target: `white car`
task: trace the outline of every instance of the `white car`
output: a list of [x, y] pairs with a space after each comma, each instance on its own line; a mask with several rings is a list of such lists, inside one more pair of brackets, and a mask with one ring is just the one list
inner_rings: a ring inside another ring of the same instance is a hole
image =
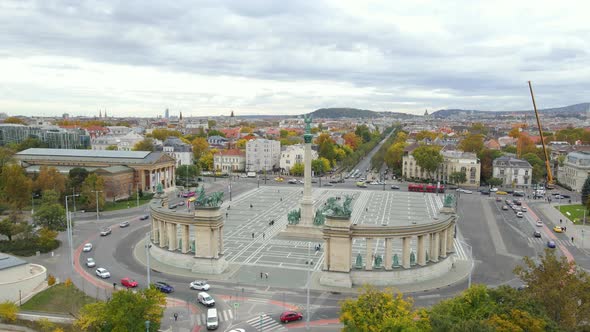
[[541, 220], [537, 220], [536, 222], [536, 226], [539, 227], [543, 227], [543, 222]]
[[492, 188], [491, 187], [490, 192], [497, 192], [498, 190], [498, 188]]
[[472, 192], [473, 191], [464, 189], [458, 188], [460, 189], [455, 190], [465, 194], [472, 194]]
[[516, 215], [517, 217], [522, 218], [524, 217], [523, 213], [521, 212], [517, 212]]
[[91, 243], [86, 243], [83, 248], [83, 252], [90, 252], [92, 250], [93, 246]]
[[94, 268], [96, 264], [93, 258], [87, 258], [86, 262], [86, 266], [92, 268], [93, 266]]
[[96, 275], [104, 279], [109, 278], [111, 277], [110, 272], [103, 268], [100, 268], [96, 269]]
[[190, 289], [198, 290], [202, 290], [207, 291], [210, 289], [210, 285], [205, 281], [200, 281], [196, 280], [192, 282], [191, 281], [189, 288], [190, 286]]
[[522, 205], [521, 210], [522, 212], [526, 212], [528, 210], [527, 207], [523, 206]]

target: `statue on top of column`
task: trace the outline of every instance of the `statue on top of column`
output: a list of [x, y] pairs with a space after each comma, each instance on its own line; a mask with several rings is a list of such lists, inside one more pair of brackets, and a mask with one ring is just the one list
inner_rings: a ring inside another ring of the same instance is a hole
[[158, 183], [156, 186], [156, 193], [158, 196], [162, 196], [164, 193], [163, 187], [161, 183]]
[[219, 207], [223, 202], [223, 198], [224, 192], [214, 192], [207, 196], [203, 187], [202, 186], [197, 189], [196, 194], [197, 198], [194, 202], [194, 207]]
[[444, 196], [443, 207], [451, 208], [454, 207], [455, 203], [455, 199], [453, 195], [451, 194], [447, 194]]

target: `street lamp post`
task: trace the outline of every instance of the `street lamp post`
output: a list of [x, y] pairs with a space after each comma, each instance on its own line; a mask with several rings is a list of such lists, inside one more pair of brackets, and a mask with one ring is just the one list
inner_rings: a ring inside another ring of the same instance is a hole
[[103, 191], [100, 191], [95, 190], [92, 192], [95, 192], [96, 198], [96, 219], [98, 223], [99, 219], [99, 208], [98, 199], [98, 195], [99, 191], [101, 194]]
[[306, 325], [306, 330], [309, 330], [310, 328], [309, 324], [310, 320], [310, 281], [311, 283], [310, 276], [311, 265], [310, 248], [311, 244], [309, 241], [308, 246], [308, 260], [307, 281], [307, 289], [306, 306], [307, 310]]
[[33, 217], [34, 213], [34, 193], [31, 194], [32, 200], [32, 207], [31, 214]]
[[468, 277], [468, 288], [472, 287], [471, 286], [472, 280], [472, 275], [474, 267], [473, 248], [473, 247], [465, 242], [461, 241], [460, 243], [469, 247], [469, 254], [471, 262], [471, 265]]
[[68, 198], [71, 197], [75, 197], [80, 196], [77, 194], [75, 195], [67, 195], [65, 196], [66, 208], [66, 218], [67, 234], [67, 238], [69, 243], [70, 251], [70, 261], [73, 272], [74, 265], [73, 246], [73, 233], [71, 216], [69, 211], [68, 204]]
[[136, 196], [137, 206], [139, 209], [139, 185], [141, 184], [137, 183], [136, 190]]
[[145, 245], [146, 251], [146, 262], [147, 262], [146, 266], [147, 282], [147, 287], [149, 288], [151, 283], [150, 266], [150, 254], [149, 250], [151, 246], [150, 235], [151, 237], [151, 231], [146, 233], [146, 241]]

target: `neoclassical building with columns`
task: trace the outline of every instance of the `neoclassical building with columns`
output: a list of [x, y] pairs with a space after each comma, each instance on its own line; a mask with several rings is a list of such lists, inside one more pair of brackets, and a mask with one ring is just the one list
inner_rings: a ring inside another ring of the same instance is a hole
[[[164, 152], [158, 151], [121, 151], [99, 150], [58, 149], [32, 148], [14, 154], [16, 158], [29, 174], [38, 172], [42, 166], [55, 167], [59, 172], [67, 174], [73, 168], [84, 168], [91, 172], [95, 171], [105, 178], [105, 191], [116, 198], [125, 198], [136, 191], [138, 187], [143, 191], [154, 192], [157, 184], [161, 184], [166, 189], [174, 187], [176, 161]], [[108, 178], [112, 176], [112, 182]]]

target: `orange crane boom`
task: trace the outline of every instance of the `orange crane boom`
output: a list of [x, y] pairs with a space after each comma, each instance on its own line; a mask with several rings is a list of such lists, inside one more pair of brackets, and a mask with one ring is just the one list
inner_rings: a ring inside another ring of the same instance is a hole
[[553, 189], [554, 179], [552, 175], [549, 158], [546, 145], [545, 144], [542, 128], [534, 97], [531, 81], [528, 81], [529, 88], [533, 104], [535, 114], [539, 132], [544, 153], [545, 159], [545, 164], [547, 172], [547, 180], [546, 189]]

